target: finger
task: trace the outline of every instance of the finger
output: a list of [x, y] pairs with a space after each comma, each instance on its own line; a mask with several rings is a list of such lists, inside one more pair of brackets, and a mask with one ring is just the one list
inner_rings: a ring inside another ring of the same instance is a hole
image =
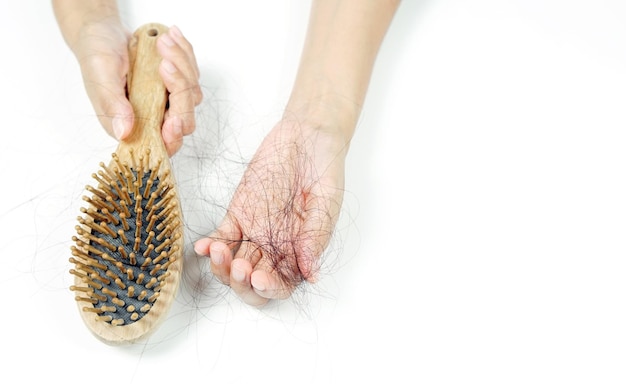
[[282, 300], [290, 297], [295, 287], [286, 285], [275, 270], [255, 269], [251, 275], [251, 285], [257, 295], [270, 300]]
[[126, 138], [131, 133], [133, 122], [133, 110], [126, 96], [127, 75], [129, 70], [129, 60], [127, 47], [130, 34], [122, 25], [114, 22], [101, 22], [85, 25], [84, 34], [72, 48], [79, 62], [83, 79], [88, 96], [102, 125], [109, 134], [118, 139]]
[[170, 157], [172, 156], [182, 147], [184, 134], [183, 133], [183, 120], [178, 116], [174, 116], [165, 119], [162, 130], [162, 136], [167, 152]]
[[101, 93], [97, 96], [91, 98], [93, 104], [101, 124], [109, 134], [118, 140], [124, 140], [129, 136], [132, 130], [134, 122], [134, 115], [132, 107], [125, 95], [116, 95], [107, 96], [106, 93]]
[[249, 240], [242, 240], [236, 253], [234, 253], [234, 258], [241, 258], [247, 260], [251, 265], [254, 268], [261, 259], [263, 255], [262, 249], [255, 243]]
[[321, 256], [330, 242], [340, 211], [341, 197], [328, 194], [322, 197], [316, 196], [311, 196], [307, 202], [305, 209], [305, 218], [302, 229], [295, 244], [295, 251], [297, 266], [302, 278], [310, 282], [315, 282], [318, 277], [321, 261]]
[[114, 56], [103, 54], [81, 60], [81, 69], [86, 91], [101, 124], [109, 134], [119, 140], [127, 138], [132, 129], [134, 116], [132, 107], [126, 96], [126, 74], [128, 70], [128, 65], [124, 60]]
[[320, 268], [320, 259], [330, 239], [331, 231], [316, 229], [315, 230], [306, 232], [298, 240], [295, 245], [296, 260], [297, 268], [302, 279], [311, 282], [316, 282]]
[[183, 35], [179, 28], [173, 25], [170, 29], [170, 35], [183, 50], [187, 54], [189, 63], [193, 64], [193, 68], [195, 72], [197, 80], [200, 76], [200, 73], [194, 51], [193, 46], [189, 42]]
[[211, 233], [208, 237], [214, 242], [217, 241], [226, 244], [233, 254], [233, 255], [238, 252], [242, 239], [242, 233], [238, 224], [236, 220], [229, 214], [227, 214], [222, 221], [216, 230]]
[[194, 250], [198, 256], [210, 257], [210, 265], [212, 273], [225, 285], [230, 285], [230, 264], [232, 260], [232, 251], [226, 243], [220, 241], [210, 237], [206, 237], [198, 240], [194, 244]]
[[176, 39], [184, 41], [180, 45], [173, 36], [178, 29], [174, 29], [167, 33], [162, 35], [159, 39], [157, 47], [163, 58], [160, 69], [160, 73], [170, 94], [169, 99], [169, 109], [165, 120], [178, 116], [182, 122], [182, 131], [183, 135], [187, 135], [191, 133], [195, 130], [195, 117], [194, 108], [202, 101], [202, 93], [198, 82], [199, 74], [195, 57], [191, 48], [186, 48], [185, 45], [191, 46], [181, 35]]
[[268, 299], [285, 299], [291, 296], [294, 289], [302, 282], [303, 278], [298, 268], [295, 254], [274, 255], [268, 254], [264, 254], [260, 261], [254, 266], [254, 270], [251, 276], [251, 284], [258, 295]]
[[199, 89], [198, 84], [190, 85], [180, 73], [173, 63], [165, 59], [162, 62], [160, 72], [163, 77], [166, 86], [169, 92], [169, 108], [165, 116], [162, 131], [162, 137], [170, 157], [182, 147], [184, 136], [190, 134], [194, 131], [196, 126], [195, 117], [195, 98], [193, 89]]
[[230, 264], [233, 257], [234, 253], [238, 251], [241, 240], [241, 234], [236, 223], [227, 215], [217, 229], [207, 237], [197, 240], [194, 245], [194, 249], [197, 254], [201, 256], [209, 256], [211, 260], [211, 267], [212, 273], [226, 285], [230, 285]]
[[209, 237], [205, 237], [200, 239], [195, 242], [193, 248], [194, 248], [194, 252], [199, 256], [209, 256], [211, 244], [216, 241], [213, 238]]
[[252, 270], [252, 266], [248, 260], [241, 258], [237, 258], [232, 261], [231, 268], [230, 285], [234, 292], [246, 303], [253, 306], [261, 306], [267, 303], [268, 299], [258, 295], [252, 287], [250, 281]]
[[178, 28], [172, 27], [169, 32], [161, 35], [157, 43], [157, 49], [163, 58], [173, 61], [185, 76], [194, 81], [197, 82], [200, 76], [199, 70], [192, 45], [186, 40]]
[[203, 97], [198, 78], [188, 70], [184, 68], [190, 65], [179, 57], [169, 54], [163, 54], [163, 59], [159, 68], [160, 74], [170, 94], [169, 104], [170, 111], [174, 106], [174, 111], [180, 114], [193, 112], [194, 108], [201, 103]]
[[231, 249], [224, 243], [217, 241], [211, 243], [209, 251], [211, 262], [211, 271], [224, 285], [231, 285], [231, 263], [233, 258]]

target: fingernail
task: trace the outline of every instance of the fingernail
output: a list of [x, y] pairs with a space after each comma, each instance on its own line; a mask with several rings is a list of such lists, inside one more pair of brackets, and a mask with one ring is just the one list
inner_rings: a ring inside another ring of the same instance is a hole
[[166, 46], [171, 47], [175, 45], [175, 42], [169, 34], [165, 33], [164, 34], [163, 33], [159, 39], [166, 45]]
[[266, 290], [266, 286], [262, 283], [258, 282], [256, 282], [253, 286], [255, 290], [260, 291], [264, 291]]
[[170, 28], [170, 32], [172, 35], [173, 36], [178, 37], [182, 37], [183, 36], [181, 31], [180, 30], [177, 26], [173, 26], [171, 27]]
[[128, 119], [122, 116], [117, 116], [113, 118], [112, 122], [112, 126], [114, 133], [115, 137], [119, 140], [120, 140], [125, 137], [125, 135], [127, 128], [126, 129]]
[[220, 265], [222, 264], [224, 259], [221, 251], [211, 251], [210, 253], [210, 257], [212, 261], [215, 265]]
[[196, 244], [194, 244], [194, 252], [199, 256], [204, 256], [208, 255], [204, 252], [204, 249], [202, 249]]
[[163, 59], [161, 64], [165, 70], [166, 71], [171, 74], [175, 73], [177, 70], [176, 66], [170, 61], [166, 59]]
[[231, 275], [232, 279], [239, 282], [243, 282], [245, 278], [245, 273], [244, 271], [236, 267], [231, 269]]

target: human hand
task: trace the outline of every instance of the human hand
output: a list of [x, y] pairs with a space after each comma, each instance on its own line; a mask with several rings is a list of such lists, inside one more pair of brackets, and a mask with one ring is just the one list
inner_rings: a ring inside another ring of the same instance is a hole
[[[109, 134], [119, 140], [128, 137], [132, 129], [134, 116], [132, 107], [128, 101], [126, 85], [129, 68], [128, 47], [130, 35], [116, 19], [103, 19], [88, 24], [79, 31], [75, 44], [71, 47], [79, 62], [86, 90], [101, 124]], [[157, 48], [163, 59], [159, 68], [159, 72], [169, 93], [169, 107], [165, 114], [162, 130], [163, 141], [170, 156], [180, 149], [184, 135], [191, 134], [195, 129], [195, 119], [194, 108], [202, 101], [202, 93], [199, 84], [199, 72], [192, 47], [177, 27], [171, 27], [169, 32], [159, 37]]]
[[215, 232], [195, 243], [195, 251], [200, 255], [210, 255], [212, 272], [224, 283], [228, 284], [248, 304], [261, 305], [272, 299], [286, 299], [302, 281], [313, 281], [319, 270], [319, 258], [328, 243], [338, 217], [343, 197], [344, 161], [363, 103], [378, 50], [399, 1], [368, 2], [344, 1], [339, 8], [332, 2], [313, 2], [303, 52], [291, 95], [285, 110], [286, 114], [299, 117], [293, 120], [285, 119], [272, 130], [262, 143], [245, 172], [222, 222]]
[[257, 306], [264, 305], [269, 299], [286, 299], [302, 281], [315, 281], [320, 267], [320, 257], [329, 242], [340, 211], [343, 195], [345, 157], [348, 149], [346, 143], [337, 135], [316, 127], [301, 126], [297, 121], [282, 121], [274, 127], [262, 143], [248, 166], [234, 195], [225, 217], [216, 231], [207, 237], [196, 241], [194, 248], [197, 254], [210, 256], [212, 272], [225, 284], [230, 286], [246, 303]]

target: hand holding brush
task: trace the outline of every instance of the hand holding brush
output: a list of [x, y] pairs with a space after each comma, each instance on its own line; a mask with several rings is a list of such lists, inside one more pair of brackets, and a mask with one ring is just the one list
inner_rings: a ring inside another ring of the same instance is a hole
[[101, 163], [101, 170], [92, 174], [98, 185], [86, 187], [90, 195], [83, 197], [89, 206], [82, 209], [83, 216], [79, 217], [70, 261], [75, 267], [69, 271], [75, 276], [75, 284], [71, 286], [84, 322], [96, 337], [109, 344], [131, 343], [144, 338], [153, 332], [163, 320], [173, 302], [178, 289], [182, 268], [183, 233], [182, 216], [176, 185], [161, 132], [167, 101], [167, 90], [159, 74], [162, 63], [156, 47], [158, 37], [167, 34], [167, 27], [159, 24], [148, 24], [137, 29], [129, 43], [128, 95], [135, 115], [133, 130], [119, 144], [108, 165]]
[[[127, 77], [130, 67], [128, 53], [128, 45], [132, 34], [122, 25], [116, 1], [108, 0], [83, 1], [79, 0], [52, 0], [53, 7], [60, 29], [67, 44], [77, 58], [82, 74], [86, 91], [100, 122], [107, 132], [118, 140], [123, 140], [131, 134], [135, 115], [127, 95]], [[159, 36], [156, 47], [162, 59], [159, 69], [159, 74], [169, 92], [168, 109], [165, 114], [161, 134], [170, 157], [182, 147], [183, 137], [192, 133], [195, 129], [195, 107], [202, 101], [202, 93], [199, 84], [199, 72], [193, 48], [177, 27], [172, 26], [167, 33]]]

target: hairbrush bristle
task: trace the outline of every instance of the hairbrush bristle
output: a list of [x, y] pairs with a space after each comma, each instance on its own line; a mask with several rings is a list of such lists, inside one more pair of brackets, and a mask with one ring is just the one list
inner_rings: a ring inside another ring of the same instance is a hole
[[83, 198], [90, 206], [81, 210], [83, 216], [78, 218], [77, 235], [73, 237], [72, 257], [70, 261], [75, 267], [69, 272], [75, 276], [76, 284], [70, 287], [81, 304], [82, 310], [98, 321], [115, 326], [125, 326], [138, 322], [151, 311], [171, 275], [170, 266], [181, 258], [181, 250], [179, 245], [181, 220], [172, 181], [169, 172], [159, 171], [161, 161], [156, 161], [156, 166], [148, 168], [150, 152], [146, 152], [137, 159], [130, 151], [130, 164], [124, 162], [114, 153], [109, 167], [100, 162], [101, 170], [92, 176], [97, 183], [96, 187], [86, 186], [91, 195]]

